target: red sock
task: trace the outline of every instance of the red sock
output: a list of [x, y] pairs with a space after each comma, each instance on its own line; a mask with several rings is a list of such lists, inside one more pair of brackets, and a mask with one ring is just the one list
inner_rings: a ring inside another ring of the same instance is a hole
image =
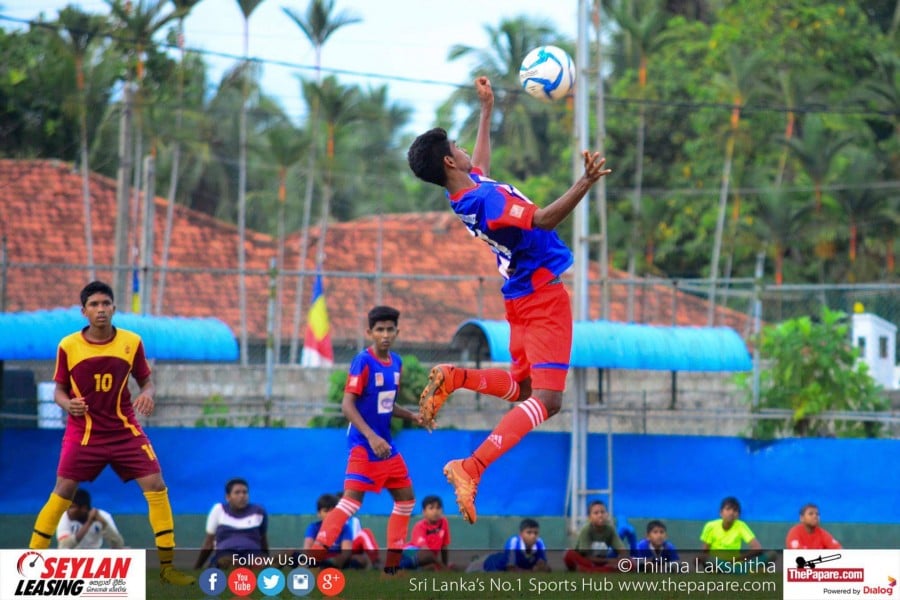
[[335, 508], [328, 512], [316, 537], [315, 541], [326, 548], [330, 548], [337, 539], [341, 531], [349, 518], [359, 510], [361, 503], [348, 497], [342, 497]]
[[547, 410], [540, 401], [533, 397], [518, 405], [505, 415], [487, 438], [475, 451], [471, 457], [463, 460], [462, 466], [473, 478], [479, 478], [485, 469], [497, 459], [518, 443], [523, 436], [546, 420], [547, 416]]
[[453, 384], [454, 389], [463, 388], [497, 397], [512, 402], [518, 399], [520, 388], [518, 382], [514, 381], [510, 373], [502, 369], [466, 369], [458, 367], [454, 369]]
[[392, 512], [389, 518], [387, 526], [387, 546], [388, 550], [385, 563], [385, 568], [393, 568], [398, 566], [402, 555], [402, 551], [406, 543], [410, 518], [415, 505], [415, 500], [409, 500], [407, 501], [395, 501]]

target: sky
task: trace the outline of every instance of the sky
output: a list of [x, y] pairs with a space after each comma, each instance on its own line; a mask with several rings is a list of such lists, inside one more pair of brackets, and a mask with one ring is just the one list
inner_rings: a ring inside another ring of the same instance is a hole
[[[472, 65], [465, 59], [447, 60], [449, 48], [458, 43], [480, 48], [489, 46], [484, 25], [497, 26], [502, 19], [522, 15], [547, 20], [558, 28], [561, 33], [574, 40], [576, 33], [577, 0], [455, 0], [451, 3], [432, 0], [336, 0], [336, 10], [350, 12], [363, 19], [361, 23], [346, 26], [333, 34], [322, 49], [322, 69], [338, 69], [338, 80], [345, 84], [358, 84], [364, 88], [387, 84], [389, 99], [414, 109], [410, 129], [420, 131], [433, 126], [436, 107], [459, 85], [467, 83]], [[282, 6], [304, 15], [309, 0], [263, 0], [250, 17], [249, 55], [263, 61], [263, 90], [275, 98], [298, 125], [305, 111], [297, 76], [313, 77], [316, 53], [298, 26], [283, 13]], [[223, 71], [234, 65], [243, 52], [243, 19], [237, 0], [201, 0], [185, 23], [185, 44], [190, 48], [226, 54], [236, 58], [222, 58], [206, 55], [212, 84], [217, 85]], [[17, 19], [35, 19], [42, 11], [47, 19], [54, 19], [61, 8], [73, 3], [88, 12], [108, 14], [108, 5], [102, 0], [0, 0], [0, 14]], [[4, 20], [0, 26], [9, 29], [17, 25]], [[351, 76], [348, 72], [377, 75], [363, 77]]]

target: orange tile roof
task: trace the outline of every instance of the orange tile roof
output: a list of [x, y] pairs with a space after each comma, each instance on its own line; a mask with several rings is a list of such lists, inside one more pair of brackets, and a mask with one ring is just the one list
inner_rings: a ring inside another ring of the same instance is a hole
[[[330, 223], [326, 231], [325, 292], [334, 341], [357, 341], [365, 328], [364, 315], [376, 301], [377, 247], [381, 230], [381, 302], [401, 308], [404, 342], [424, 345], [447, 344], [460, 323], [469, 318], [503, 319], [504, 311], [499, 289], [501, 281], [488, 246], [473, 240], [451, 212], [444, 212], [370, 216], [346, 223]], [[0, 283], [7, 311], [26, 311], [73, 305], [87, 277], [81, 178], [70, 164], [57, 161], [0, 160], [0, 235], [6, 239], [6, 279]], [[238, 335], [240, 328], [237, 269], [237, 227], [176, 204], [163, 307], [163, 314], [197, 317], [213, 316], [225, 321]], [[267, 266], [278, 250], [275, 238], [258, 232], [246, 231], [247, 328], [251, 339], [265, 339], [268, 293]], [[637, 321], [656, 324], [705, 325], [707, 306], [704, 300], [660, 284], [635, 289]], [[114, 180], [92, 173], [90, 180], [94, 254], [98, 277], [110, 280], [113, 260], [116, 204]], [[283, 336], [292, 334], [301, 234], [293, 233], [286, 241], [286, 271], [281, 314]], [[160, 266], [167, 201], [155, 198], [154, 265]], [[612, 285], [611, 320], [625, 320], [626, 285]], [[744, 332], [747, 316], [725, 309], [717, 309], [717, 323]], [[313, 271], [320, 228], [310, 230], [306, 271]], [[599, 288], [590, 286], [591, 318], [599, 318]], [[308, 306], [312, 277], [305, 277], [304, 312]], [[120, 310], [130, 308], [130, 302], [117, 299]], [[611, 279], [623, 280], [624, 273], [611, 271]], [[306, 318], [303, 314], [299, 329], [301, 339]], [[591, 277], [596, 278], [597, 266], [592, 264]]]

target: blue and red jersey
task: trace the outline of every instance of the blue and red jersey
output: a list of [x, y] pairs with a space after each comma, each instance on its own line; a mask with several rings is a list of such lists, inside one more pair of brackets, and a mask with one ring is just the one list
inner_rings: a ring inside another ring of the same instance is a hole
[[472, 235], [488, 244], [496, 256], [499, 270], [506, 280], [501, 290], [505, 299], [515, 299], [529, 294], [564, 273], [574, 262], [572, 253], [556, 232], [532, 228], [532, 218], [538, 207], [511, 185], [498, 182], [485, 176], [476, 167], [470, 174], [475, 186], [452, 195], [448, 194], [451, 207]]
[[[391, 430], [391, 422], [394, 405], [399, 390], [402, 370], [402, 360], [398, 354], [391, 352], [388, 362], [382, 362], [370, 347], [356, 355], [350, 366], [344, 392], [358, 395], [356, 407], [362, 417], [372, 430], [391, 445], [391, 458], [398, 452], [392, 441]], [[367, 440], [351, 423], [348, 428], [348, 449], [352, 450], [356, 446], [362, 446], [367, 452], [370, 461], [384, 460], [374, 454]]]

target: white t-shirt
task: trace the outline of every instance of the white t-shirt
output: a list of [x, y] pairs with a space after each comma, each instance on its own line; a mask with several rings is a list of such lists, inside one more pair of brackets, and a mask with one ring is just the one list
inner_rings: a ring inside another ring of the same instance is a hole
[[[73, 547], [80, 549], [92, 549], [101, 548], [105, 539], [111, 548], [122, 548], [123, 540], [110, 513], [100, 509], [96, 509], [99, 515], [108, 525], [104, 528], [100, 522], [94, 520], [85, 536]], [[66, 511], [62, 516], [56, 531], [56, 535], [61, 548], [64, 540], [71, 536], [73, 540], [76, 534], [82, 526], [82, 523], [71, 519]]]

